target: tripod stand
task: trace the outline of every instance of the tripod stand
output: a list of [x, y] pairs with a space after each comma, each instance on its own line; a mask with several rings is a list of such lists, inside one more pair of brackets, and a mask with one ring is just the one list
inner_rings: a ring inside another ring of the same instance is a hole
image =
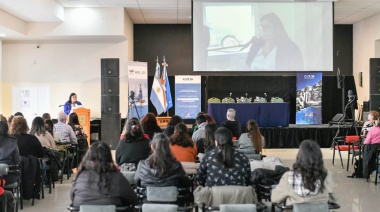
[[133, 96], [129, 96], [129, 103], [127, 115], [127, 120], [130, 116], [130, 112], [134, 109], [136, 113], [138, 119], [140, 120], [139, 112], [138, 112], [136, 104], [134, 100], [135, 99], [131, 97]]

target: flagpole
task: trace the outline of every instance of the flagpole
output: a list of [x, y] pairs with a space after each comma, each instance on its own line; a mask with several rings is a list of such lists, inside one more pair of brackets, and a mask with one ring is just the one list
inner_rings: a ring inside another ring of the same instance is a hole
[[[163, 64], [166, 68], [168, 66], [166, 62], [165, 55], [163, 57]], [[167, 117], [169, 117], [169, 113], [167, 109], [166, 113]]]

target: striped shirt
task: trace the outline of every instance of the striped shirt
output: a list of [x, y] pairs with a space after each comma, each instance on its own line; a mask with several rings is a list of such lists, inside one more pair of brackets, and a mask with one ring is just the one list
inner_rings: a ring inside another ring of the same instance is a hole
[[58, 123], [54, 125], [54, 132], [58, 132], [60, 134], [62, 142], [66, 142], [77, 143], [77, 139], [73, 130], [72, 127], [64, 123], [60, 122], [58, 122]]

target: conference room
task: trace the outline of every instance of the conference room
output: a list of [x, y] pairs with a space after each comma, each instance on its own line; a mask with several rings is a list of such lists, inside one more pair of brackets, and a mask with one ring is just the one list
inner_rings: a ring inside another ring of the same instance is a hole
[[[300, 143], [306, 139], [312, 139], [321, 146], [325, 167], [332, 173], [336, 194], [341, 211], [371, 211], [376, 208], [379, 195], [377, 185], [362, 178], [346, 178], [354, 173], [354, 165], [350, 164], [347, 172], [347, 152], [342, 151], [343, 169], [337, 151], [335, 155], [335, 165], [332, 165], [333, 151], [332, 145], [335, 136], [355, 135], [360, 128], [359, 122], [366, 122], [369, 110], [380, 110], [378, 66], [380, 55], [379, 36], [380, 0], [298, 1], [238, 1], [222, 1], [225, 5], [219, 6], [215, 1], [189, 0], [39, 0], [23, 2], [18, 1], [0, 1], [0, 59], [0, 113], [6, 117], [21, 111], [26, 116], [30, 128], [33, 117], [48, 113], [55, 119], [71, 93], [75, 93], [85, 109], [89, 109], [92, 127], [89, 135], [94, 140], [101, 140], [109, 144], [114, 154], [123, 125], [121, 120], [128, 116], [130, 104], [130, 62], [146, 62], [145, 103], [149, 111], [164, 118], [176, 115], [175, 92], [176, 76], [200, 76], [199, 110], [211, 114], [219, 126], [225, 119], [227, 108], [234, 108], [244, 131], [249, 118], [255, 118], [266, 141], [266, 147], [262, 152], [269, 157], [279, 157], [285, 166], [291, 167], [296, 158]], [[157, 61], [157, 57], [162, 72], [164, 56], [174, 105], [166, 113], [158, 114], [150, 99]], [[52, 194], [46, 194], [44, 200], [36, 200], [34, 207], [28, 201], [24, 201], [24, 211], [65, 211], [70, 202], [69, 194], [73, 178], [56, 184]], [[104, 100], [106, 88], [102, 88], [102, 59], [118, 59], [118, 94], [111, 94], [113, 100]], [[298, 77], [312, 74], [321, 74], [321, 88], [315, 96], [320, 99], [319, 105], [299, 98], [302, 89], [306, 98], [307, 86], [300, 85]], [[275, 23], [281, 23], [281, 36], [277, 36], [275, 51], [265, 52], [265, 43], [276, 38], [269, 33]], [[301, 107], [310, 105], [318, 110], [312, 112], [319, 115], [314, 123], [303, 123], [298, 117], [308, 117], [304, 113], [300, 115]], [[108, 118], [110, 122], [106, 126], [114, 132], [97, 123]], [[222, 103], [223, 98], [233, 98], [235, 103]], [[106, 109], [112, 106], [118, 110], [108, 115]], [[220, 99], [221, 103], [207, 103], [210, 98]], [[271, 98], [280, 98], [284, 103], [272, 103]], [[185, 120], [186, 124], [194, 125], [195, 118]], [[236, 99], [243, 99], [251, 102], [238, 103]], [[257, 97], [267, 103], [254, 102]], [[272, 55], [269, 60], [265, 60], [264, 54]], [[140, 90], [137, 85], [136, 99]]]

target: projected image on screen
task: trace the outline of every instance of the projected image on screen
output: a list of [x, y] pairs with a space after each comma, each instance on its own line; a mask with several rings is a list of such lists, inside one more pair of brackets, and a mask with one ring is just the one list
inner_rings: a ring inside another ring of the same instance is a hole
[[258, 3], [248, 2], [222, 2], [194, 0], [193, 5], [193, 19], [194, 71], [333, 71], [332, 54], [332, 2], [262, 2]]

